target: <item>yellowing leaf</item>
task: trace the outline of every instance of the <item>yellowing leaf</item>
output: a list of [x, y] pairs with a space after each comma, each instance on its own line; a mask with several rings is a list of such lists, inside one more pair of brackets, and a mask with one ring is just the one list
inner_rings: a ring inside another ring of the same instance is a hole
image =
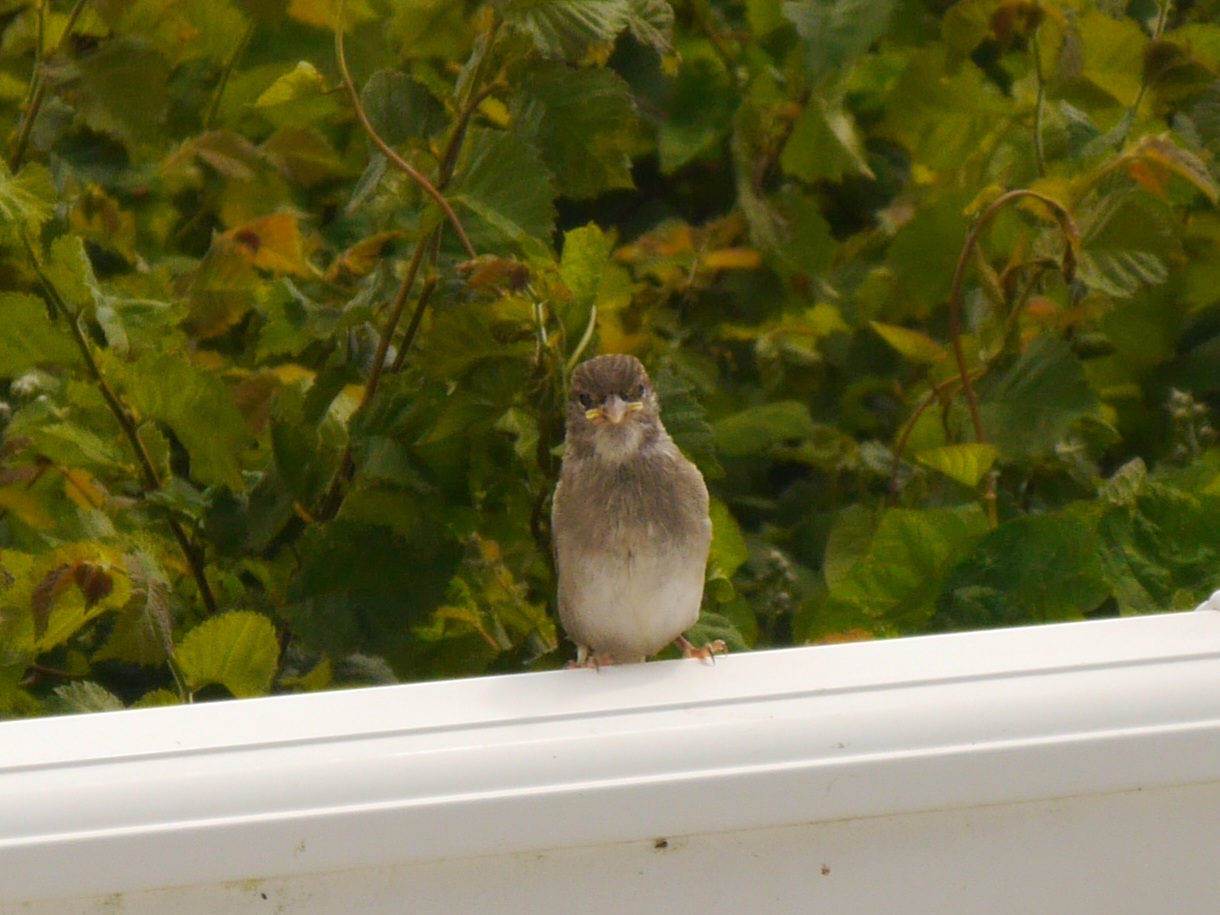
[[900, 326], [871, 321], [870, 325], [879, 336], [897, 352], [913, 362], [931, 365], [947, 360], [949, 355], [946, 347], [921, 332]]
[[1123, 156], [1128, 172], [1132, 178], [1150, 190], [1162, 196], [1166, 194], [1166, 178], [1172, 174], [1188, 182], [1201, 192], [1214, 204], [1220, 201], [1220, 191], [1207, 166], [1199, 157], [1180, 147], [1166, 134], [1144, 137]]
[[702, 266], [709, 270], [752, 270], [759, 269], [762, 265], [762, 257], [759, 251], [749, 248], [727, 248], [707, 253], [702, 260]]
[[222, 685], [236, 697], [241, 698], [267, 694], [278, 666], [279, 648], [274, 625], [265, 615], [249, 611], [234, 611], [205, 621], [188, 632], [177, 647], [175, 657], [188, 686], [193, 692], [212, 684]]
[[308, 61], [299, 61], [294, 69], [276, 79], [253, 103], [254, 108], [263, 108], [284, 104], [304, 98], [318, 95], [327, 91], [326, 81], [320, 72]]
[[310, 276], [312, 272], [305, 256], [303, 240], [296, 219], [287, 213], [275, 213], [238, 226], [225, 233], [225, 237], [236, 242], [254, 267], [283, 275]]
[[305, 24], [332, 31], [339, 22], [339, 12], [342, 7], [344, 16], [344, 30], [348, 31], [355, 25], [376, 19], [377, 15], [365, 0], [349, 0], [345, 3], [340, 0], [290, 0], [288, 7], [288, 16]]
[[925, 466], [942, 473], [967, 487], [975, 487], [990, 470], [999, 456], [998, 450], [989, 444], [970, 444], [950, 445], [926, 450], [916, 455], [916, 459]]
[[394, 230], [378, 233], [362, 240], [344, 251], [335, 259], [327, 270], [325, 277], [328, 282], [334, 282], [346, 278], [357, 278], [368, 275], [385, 256], [386, 248], [403, 234]]

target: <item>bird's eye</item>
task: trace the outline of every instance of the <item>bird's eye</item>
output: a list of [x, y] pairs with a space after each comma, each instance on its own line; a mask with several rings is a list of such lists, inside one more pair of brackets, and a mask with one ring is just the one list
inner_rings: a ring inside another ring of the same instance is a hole
[[633, 387], [628, 394], [628, 399], [632, 401], [640, 401], [644, 398], [646, 391], [645, 386], [641, 383]]
[[595, 405], [595, 400], [591, 395], [583, 393], [578, 396], [578, 401], [583, 409], [587, 410], [592, 409]]

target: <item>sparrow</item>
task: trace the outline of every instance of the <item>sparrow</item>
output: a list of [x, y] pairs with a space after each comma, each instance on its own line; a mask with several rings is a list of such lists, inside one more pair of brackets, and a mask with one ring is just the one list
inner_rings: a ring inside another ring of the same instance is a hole
[[709, 658], [726, 647], [720, 640], [695, 648], [682, 634], [698, 620], [712, 532], [707, 487], [698, 469], [681, 453], [661, 422], [659, 402], [643, 365], [630, 355], [603, 355], [584, 362], [573, 372], [566, 412], [566, 437], [560, 477], [553, 499], [552, 526], [558, 581], [558, 614], [568, 636], [578, 647], [576, 667], [639, 662], [675, 642], [687, 657]]

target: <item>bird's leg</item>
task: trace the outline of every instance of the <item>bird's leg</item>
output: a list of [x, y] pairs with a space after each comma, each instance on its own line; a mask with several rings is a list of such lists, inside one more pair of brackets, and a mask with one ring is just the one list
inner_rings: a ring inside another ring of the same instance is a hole
[[727, 653], [727, 645], [723, 640], [717, 639], [697, 647], [680, 634], [674, 643], [678, 646], [684, 658], [697, 658], [703, 660], [710, 660], [715, 664], [715, 653]]
[[617, 662], [612, 655], [605, 653], [592, 653], [588, 646], [578, 645], [577, 659], [565, 665], [566, 669], [591, 668], [597, 670], [604, 666], [613, 666]]

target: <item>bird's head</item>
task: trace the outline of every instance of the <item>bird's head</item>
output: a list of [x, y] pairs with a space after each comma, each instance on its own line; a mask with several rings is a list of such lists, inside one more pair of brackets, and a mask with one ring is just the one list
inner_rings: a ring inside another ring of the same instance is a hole
[[633, 356], [617, 354], [596, 357], [579, 365], [573, 373], [567, 411], [567, 447], [577, 456], [594, 455], [617, 464], [636, 454], [642, 446], [652, 442], [662, 433], [659, 404], [643, 365]]

